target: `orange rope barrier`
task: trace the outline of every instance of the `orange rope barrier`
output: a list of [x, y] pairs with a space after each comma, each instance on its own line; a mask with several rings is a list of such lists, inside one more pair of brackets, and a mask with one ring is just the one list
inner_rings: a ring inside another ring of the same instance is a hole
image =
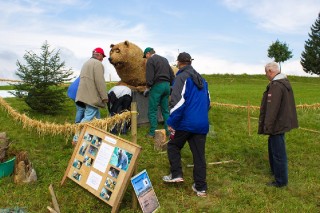
[[[260, 106], [254, 106], [248, 105], [246, 106], [242, 105], [230, 104], [214, 102], [211, 102], [211, 106], [216, 106], [230, 108], [234, 108], [247, 109], [249, 108], [255, 110], [259, 110], [260, 108]], [[304, 104], [296, 105], [296, 108], [309, 109], [307, 108], [318, 109], [320, 108], [320, 103], [317, 103], [313, 104]]]

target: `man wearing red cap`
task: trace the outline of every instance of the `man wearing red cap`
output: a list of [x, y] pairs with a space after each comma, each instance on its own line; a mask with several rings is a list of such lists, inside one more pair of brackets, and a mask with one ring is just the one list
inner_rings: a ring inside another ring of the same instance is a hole
[[99, 107], [105, 108], [108, 98], [106, 89], [106, 85], [104, 75], [104, 67], [102, 63], [103, 59], [105, 56], [103, 49], [98, 47], [93, 50], [92, 56], [83, 66], [81, 70], [79, 87], [77, 92], [76, 101], [79, 104], [85, 105], [85, 113], [84, 117], [81, 122], [91, 121], [95, 117], [100, 119]]
[[[100, 114], [99, 107], [105, 108], [107, 103], [108, 99], [105, 80], [104, 75], [104, 67], [102, 63], [104, 57], [106, 57], [102, 48], [99, 47], [94, 49], [92, 53], [92, 57], [86, 62], [84, 64], [81, 69], [79, 86], [77, 91], [76, 100], [75, 100], [77, 104], [85, 108], [84, 116], [81, 122], [86, 122], [90, 121], [94, 118], [100, 118]], [[78, 141], [74, 137], [74, 142]]]

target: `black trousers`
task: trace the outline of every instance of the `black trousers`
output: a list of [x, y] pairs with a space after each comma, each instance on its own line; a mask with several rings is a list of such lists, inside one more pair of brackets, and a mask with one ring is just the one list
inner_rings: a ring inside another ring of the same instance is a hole
[[129, 95], [125, 95], [119, 98], [120, 99], [115, 99], [113, 103], [112, 104], [111, 109], [109, 105], [108, 107], [110, 108], [109, 111], [111, 115], [113, 115], [119, 113], [124, 110], [130, 110], [132, 99], [133, 98]]
[[184, 131], [176, 131], [173, 139], [168, 142], [168, 149], [167, 149], [170, 166], [170, 171], [173, 178], [179, 177], [183, 177], [183, 174], [181, 162], [181, 150], [184, 146], [187, 141], [188, 141], [189, 146], [193, 156], [193, 165], [194, 163], [193, 172], [193, 177], [196, 189], [199, 190], [207, 190], [206, 175], [206, 170], [205, 149], [206, 135], [202, 134], [196, 134]]
[[[121, 97], [118, 99], [112, 91], [108, 96], [109, 100], [108, 105], [109, 114], [112, 116], [114, 116], [116, 114], [120, 113], [125, 110], [130, 110], [131, 106], [132, 98], [130, 95], [125, 95]], [[130, 126], [131, 125], [127, 123], [126, 122], [121, 130], [121, 134], [126, 134], [128, 129]], [[121, 124], [117, 124], [111, 131], [111, 133], [116, 134], [118, 134]]]

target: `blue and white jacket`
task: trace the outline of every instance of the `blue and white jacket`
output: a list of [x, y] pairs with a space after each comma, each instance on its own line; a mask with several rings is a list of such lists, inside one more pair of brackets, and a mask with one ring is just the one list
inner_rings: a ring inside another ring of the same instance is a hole
[[185, 131], [197, 134], [207, 134], [209, 130], [209, 125], [208, 112], [210, 108], [210, 95], [208, 89], [208, 85], [206, 81], [201, 76], [191, 65], [187, 65], [178, 71], [172, 87], [172, 91], [170, 103], [170, 116], [167, 121], [167, 124], [175, 130]]

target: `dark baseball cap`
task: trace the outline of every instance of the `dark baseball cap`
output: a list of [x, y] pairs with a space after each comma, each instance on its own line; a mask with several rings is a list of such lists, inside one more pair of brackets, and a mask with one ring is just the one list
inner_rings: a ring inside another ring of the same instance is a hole
[[186, 53], [187, 52], [183, 52], [179, 54], [177, 58], [177, 61], [182, 62], [192, 62], [190, 61], [195, 60], [191, 58], [190, 54]]
[[144, 54], [143, 58], [146, 58], [146, 54], [154, 49], [152, 47], [148, 47], [144, 50]]

